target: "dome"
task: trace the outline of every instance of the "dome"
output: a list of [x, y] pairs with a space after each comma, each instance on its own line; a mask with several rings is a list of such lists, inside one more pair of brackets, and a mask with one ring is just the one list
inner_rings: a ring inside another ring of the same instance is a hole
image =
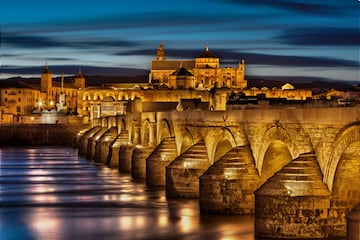
[[209, 52], [208, 46], [206, 46], [206, 50], [197, 58], [218, 58], [217, 56], [210, 51]]

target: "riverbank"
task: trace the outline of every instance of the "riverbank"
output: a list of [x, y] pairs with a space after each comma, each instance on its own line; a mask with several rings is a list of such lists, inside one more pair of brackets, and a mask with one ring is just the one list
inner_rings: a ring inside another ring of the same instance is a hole
[[13, 146], [73, 146], [74, 138], [79, 131], [86, 129], [91, 126], [87, 124], [0, 124], [0, 145]]

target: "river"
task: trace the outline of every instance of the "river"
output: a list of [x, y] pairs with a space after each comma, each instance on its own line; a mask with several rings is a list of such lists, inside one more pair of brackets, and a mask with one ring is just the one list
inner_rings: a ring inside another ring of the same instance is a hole
[[254, 216], [200, 215], [199, 210], [198, 200], [194, 199], [175, 200], [166, 198], [164, 189], [148, 188], [144, 183], [134, 182], [129, 175], [121, 174], [116, 170], [108, 168], [102, 165], [95, 165], [77, 154], [77, 149], [57, 147], [29, 147], [25, 148], [0, 148], [0, 240], [29, 240], [33, 239], [50, 240], [82, 240], [119, 239], [123, 240], [144, 239], [206, 239], [233, 240], [237, 239], [254, 240]]

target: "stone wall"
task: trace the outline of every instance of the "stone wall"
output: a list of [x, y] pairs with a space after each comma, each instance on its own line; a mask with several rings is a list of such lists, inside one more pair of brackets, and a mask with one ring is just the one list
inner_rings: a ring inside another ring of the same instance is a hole
[[27, 124], [0, 124], [0, 145], [20, 146], [31, 145], [50, 145], [69, 146], [73, 146], [75, 137], [78, 132], [85, 129], [90, 127], [89, 125], [81, 124]]

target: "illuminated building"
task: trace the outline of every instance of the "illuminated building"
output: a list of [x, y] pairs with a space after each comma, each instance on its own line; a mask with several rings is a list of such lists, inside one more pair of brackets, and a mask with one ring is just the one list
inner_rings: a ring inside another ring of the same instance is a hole
[[[101, 111], [106, 115], [126, 111], [126, 102], [130, 100], [139, 99], [150, 106], [155, 102], [174, 109], [187, 109], [196, 106], [202, 109], [215, 110], [226, 110], [229, 96], [236, 94], [251, 96], [261, 95], [267, 98], [280, 98], [292, 100], [305, 100], [312, 97], [312, 90], [296, 89], [291, 85], [287, 83], [280, 89], [274, 88], [270, 89], [265, 86], [260, 89], [247, 87], [247, 81], [244, 77], [245, 73], [245, 64], [243, 59], [236, 67], [220, 67], [220, 58], [210, 51], [208, 47], [195, 59], [187, 60], [168, 60], [165, 56], [164, 46], [161, 42], [157, 51], [157, 57], [151, 62], [148, 82], [140, 83], [120, 83], [86, 87], [84, 75], [80, 71], [71, 81], [64, 82], [63, 76], [61, 82], [53, 81], [53, 76], [47, 64], [41, 74], [40, 85], [35, 83], [31, 84], [20, 82], [15, 83], [10, 86], [0, 86], [0, 122], [22, 122], [21, 117], [36, 113], [70, 113], [85, 117], [97, 116], [100, 106], [108, 106]], [[188, 101], [193, 101], [192, 105], [182, 106]], [[101, 102], [106, 98], [106, 104]], [[106, 109], [113, 109], [107, 113]], [[112, 108], [111, 104], [117, 107]], [[155, 111], [160, 109], [151, 109]], [[175, 107], [171, 107], [175, 103]]]
[[163, 85], [173, 89], [182, 88], [194, 88], [203, 89], [201, 88], [209, 89], [216, 86], [220, 88], [223, 87], [241, 89], [245, 88], [248, 84], [244, 78], [245, 66], [244, 60], [241, 61], [236, 68], [227, 67], [223, 68], [220, 67], [220, 59], [213, 53], [209, 49], [207, 45], [206, 48], [195, 60], [166, 60], [165, 55], [164, 48], [162, 43], [159, 44], [157, 55], [157, 59], [152, 61], [151, 64], [149, 78], [149, 82], [155, 85]]

